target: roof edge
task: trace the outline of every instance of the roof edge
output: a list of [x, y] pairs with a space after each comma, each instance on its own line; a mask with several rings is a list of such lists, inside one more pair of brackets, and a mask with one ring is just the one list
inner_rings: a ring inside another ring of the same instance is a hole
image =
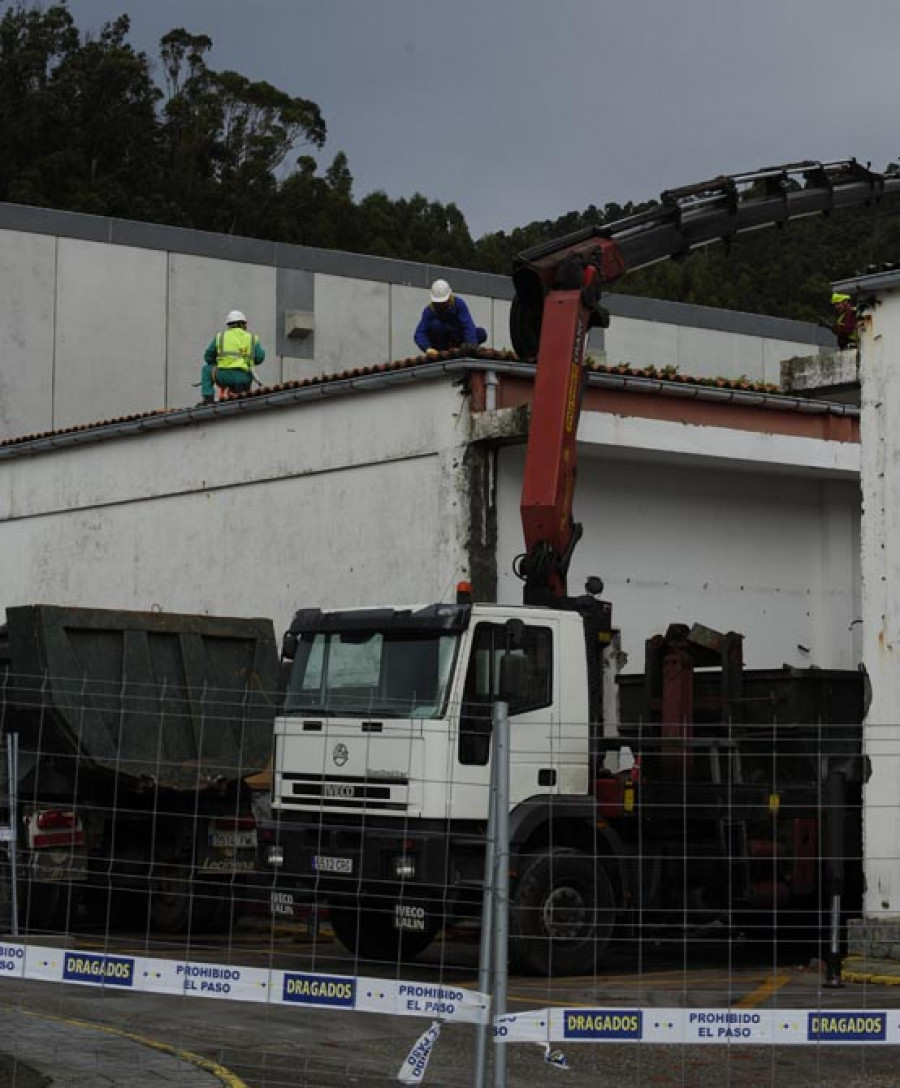
[[[92, 424], [87, 424], [39, 435], [17, 437], [0, 442], [0, 461], [49, 453], [80, 445], [242, 416], [249, 412], [273, 409], [395, 385], [480, 371], [507, 373], [532, 379], [535, 364], [521, 362], [512, 353], [482, 350], [476, 355], [447, 351], [437, 360], [420, 357], [259, 390], [211, 405], [155, 411]], [[637, 371], [627, 367], [603, 367], [595, 364], [586, 368], [587, 384], [641, 394], [660, 394], [671, 397], [741, 405], [808, 414], [859, 417], [859, 409], [854, 406], [782, 394], [761, 383], [729, 383], [722, 379], [675, 377], [647, 368]]]

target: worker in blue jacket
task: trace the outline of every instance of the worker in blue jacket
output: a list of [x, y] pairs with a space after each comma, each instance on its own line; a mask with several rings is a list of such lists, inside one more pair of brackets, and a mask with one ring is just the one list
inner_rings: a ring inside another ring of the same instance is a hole
[[432, 285], [430, 291], [430, 303], [425, 308], [414, 334], [414, 340], [420, 350], [430, 356], [435, 356], [441, 351], [459, 348], [475, 348], [487, 340], [486, 330], [475, 325], [468, 307], [463, 299], [454, 295], [448, 281], [439, 278]]

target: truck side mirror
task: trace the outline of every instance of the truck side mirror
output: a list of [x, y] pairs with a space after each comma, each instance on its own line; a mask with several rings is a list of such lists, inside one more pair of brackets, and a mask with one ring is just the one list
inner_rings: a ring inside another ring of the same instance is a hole
[[508, 651], [501, 657], [499, 675], [499, 698], [508, 703], [515, 703], [521, 701], [528, 689], [530, 682], [530, 665], [527, 656], [521, 653]]
[[296, 633], [289, 631], [283, 635], [282, 650], [282, 657], [286, 660], [293, 660], [296, 652], [298, 640]]
[[506, 649], [500, 661], [499, 678], [499, 697], [506, 702], [514, 703], [521, 700], [528, 688], [530, 681], [530, 668], [527, 655], [521, 652], [525, 642], [525, 625], [522, 620], [513, 618], [506, 621]]

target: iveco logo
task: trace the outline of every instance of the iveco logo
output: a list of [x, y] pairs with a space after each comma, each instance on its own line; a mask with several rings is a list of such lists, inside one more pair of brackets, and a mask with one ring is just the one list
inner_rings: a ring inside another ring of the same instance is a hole
[[323, 787], [323, 796], [325, 797], [349, 799], [354, 797], [355, 791], [353, 785], [346, 785], [325, 783]]
[[336, 766], [341, 767], [345, 765], [349, 758], [349, 751], [346, 745], [342, 743], [338, 743], [334, 748], [333, 753], [333, 761]]

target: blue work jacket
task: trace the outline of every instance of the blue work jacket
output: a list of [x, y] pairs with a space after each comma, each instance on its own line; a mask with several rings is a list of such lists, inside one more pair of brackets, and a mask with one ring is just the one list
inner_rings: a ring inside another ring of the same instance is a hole
[[431, 348], [441, 351], [457, 347], [464, 343], [473, 344], [479, 343], [478, 334], [468, 307], [462, 298], [454, 295], [452, 305], [442, 310], [430, 304], [426, 306], [414, 334], [415, 344], [424, 352]]

